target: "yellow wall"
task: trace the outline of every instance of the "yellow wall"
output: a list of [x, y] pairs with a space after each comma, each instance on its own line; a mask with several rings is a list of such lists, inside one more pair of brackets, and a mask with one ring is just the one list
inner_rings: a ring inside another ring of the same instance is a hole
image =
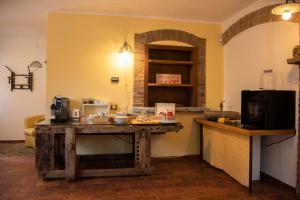
[[[73, 107], [79, 106], [80, 99], [86, 97], [105, 99], [122, 106], [126, 104], [124, 88], [124, 67], [119, 64], [117, 53], [124, 40], [127, 40], [132, 46], [134, 34], [157, 29], [176, 29], [186, 31], [207, 39], [206, 72], [206, 85], [207, 83], [206, 95], [207, 107], [214, 108], [218, 108], [218, 103], [223, 97], [223, 49], [219, 42], [221, 34], [221, 26], [217, 24], [205, 24], [152, 19], [108, 16], [55, 13], [50, 13], [48, 27], [47, 66], [47, 103], [48, 109], [54, 96], [59, 94], [71, 98]], [[197, 145], [199, 145], [194, 132], [189, 130], [193, 125], [190, 123], [192, 115], [181, 113], [180, 118], [184, 117], [183, 121], [190, 120], [185, 127], [182, 133], [188, 142], [187, 149], [180, 153], [176, 152], [170, 153], [166, 155], [189, 154], [198, 153]], [[129, 104], [130, 106], [132, 101], [133, 81], [133, 66], [132, 64], [126, 69], [128, 78]], [[161, 146], [159, 141], [155, 153], [156, 155], [165, 155], [164, 150], [168, 150]], [[120, 83], [116, 85], [109, 83], [112, 76], [120, 76]], [[155, 138], [165, 138], [162, 140], [168, 142], [168, 137], [163, 136]], [[177, 141], [181, 140], [179, 136]]]

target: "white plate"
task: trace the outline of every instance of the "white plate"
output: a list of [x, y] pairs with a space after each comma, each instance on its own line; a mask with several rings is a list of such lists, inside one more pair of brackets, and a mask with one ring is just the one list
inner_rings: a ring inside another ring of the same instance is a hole
[[175, 120], [160, 120], [160, 123], [169, 124], [173, 123], [177, 123], [177, 122], [176, 118]]

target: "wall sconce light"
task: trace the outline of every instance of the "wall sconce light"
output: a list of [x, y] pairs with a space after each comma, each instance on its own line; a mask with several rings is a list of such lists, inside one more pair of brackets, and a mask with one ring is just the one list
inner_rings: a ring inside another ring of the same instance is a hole
[[125, 108], [127, 113], [128, 113], [129, 101], [129, 97], [127, 81], [127, 69], [125, 69], [129, 66], [131, 59], [133, 51], [133, 48], [129, 45], [127, 41], [125, 41], [119, 51], [120, 59], [122, 62], [124, 66], [124, 70], [125, 88], [125, 95], [126, 103]]
[[300, 3], [295, 0], [286, 0], [286, 3], [278, 6], [274, 7], [271, 12], [276, 15], [281, 15], [283, 20], [287, 20], [291, 19], [292, 15], [293, 14], [300, 11]]
[[42, 64], [38, 61], [35, 61], [31, 62], [32, 63], [28, 66], [31, 68], [41, 69], [42, 68]]
[[123, 63], [124, 62], [126, 64], [128, 64], [129, 63], [131, 59], [131, 55], [133, 52], [133, 48], [129, 45], [127, 41], [125, 41], [119, 51], [120, 57]]

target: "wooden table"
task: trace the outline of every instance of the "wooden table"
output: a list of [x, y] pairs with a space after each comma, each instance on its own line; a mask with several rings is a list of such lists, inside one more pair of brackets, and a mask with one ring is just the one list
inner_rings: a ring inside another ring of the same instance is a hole
[[[38, 175], [44, 179], [61, 178], [72, 181], [79, 177], [113, 176], [132, 175], [139, 175], [148, 174], [152, 171], [151, 164], [151, 134], [154, 133], [177, 132], [184, 127], [180, 123], [170, 124], [137, 125], [130, 124], [118, 125], [111, 123], [101, 124], [79, 123], [51, 123], [48, 121], [44, 121], [36, 125], [36, 151], [35, 164]], [[80, 170], [78, 167], [78, 160], [76, 154], [76, 135], [133, 135], [133, 152], [134, 162], [132, 167], [124, 168], [102, 169], [88, 169]]]
[[[210, 138], [210, 134], [216, 134], [216, 129], [219, 134], [223, 134], [227, 137], [236, 138], [235, 141], [237, 141], [235, 144], [238, 145], [238, 142], [243, 142], [242, 147], [243, 148], [247, 149], [247, 153], [239, 152], [239, 147], [229, 147], [228, 144], [226, 150], [229, 154], [234, 148], [235, 152], [232, 153], [236, 156], [229, 156], [232, 162], [234, 162], [229, 164], [234, 166], [234, 167], [240, 169], [239, 174], [243, 173], [247, 174], [248, 183], [243, 185], [248, 186], [249, 192], [252, 192], [252, 170], [253, 148], [253, 136], [263, 136], [282, 135], [291, 136], [296, 134], [295, 129], [287, 130], [253, 130], [245, 128], [240, 124], [226, 123], [220, 123], [211, 121], [201, 118], [195, 118], [194, 121], [200, 125], [200, 150], [201, 158], [212, 156], [215, 149], [222, 148], [218, 146], [216, 147], [215, 141], [210, 141], [209, 144], [204, 147], [204, 139], [205, 141], [204, 135]], [[242, 184], [236, 174], [234, 174], [232, 169], [222, 169], [225, 171]], [[246, 161], [241, 164], [239, 162], [239, 158], [235, 158], [238, 156], [242, 157], [240, 159]], [[204, 125], [206, 128], [207, 133], [203, 133]], [[246, 171], [242, 171], [242, 168], [248, 170]], [[214, 150], [209, 150], [213, 148]], [[206, 155], [204, 154], [209, 154], [211, 155]], [[210, 152], [208, 153], [204, 151]]]

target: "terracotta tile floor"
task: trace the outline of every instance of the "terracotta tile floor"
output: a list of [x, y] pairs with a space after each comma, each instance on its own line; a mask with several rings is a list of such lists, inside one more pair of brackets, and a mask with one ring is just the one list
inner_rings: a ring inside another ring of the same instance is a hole
[[173, 200], [182, 199], [194, 200], [199, 199], [211, 200], [220, 199], [230, 199], [234, 200], [245, 199], [259, 199], [263, 200], [270, 199], [276, 199], [280, 200], [295, 199], [293, 192], [285, 189], [260, 183], [255, 185], [253, 194], [249, 194], [246, 188], [239, 184], [223, 172], [214, 168], [197, 158], [161, 159], [152, 161], [155, 168], [153, 175], [149, 176], [139, 177], [105, 178], [83, 179], [72, 183], [68, 183], [62, 180], [43, 181], [37, 177], [34, 166], [34, 156], [26, 155], [28, 156], [0, 156], [0, 168], [1, 172], [0, 179], [0, 200], [27, 200], [31, 199], [36, 200], [114, 200], [118, 199], [127, 200], [131, 199], [134, 200], [140, 199], [147, 200], [165, 200], [169, 199]]

